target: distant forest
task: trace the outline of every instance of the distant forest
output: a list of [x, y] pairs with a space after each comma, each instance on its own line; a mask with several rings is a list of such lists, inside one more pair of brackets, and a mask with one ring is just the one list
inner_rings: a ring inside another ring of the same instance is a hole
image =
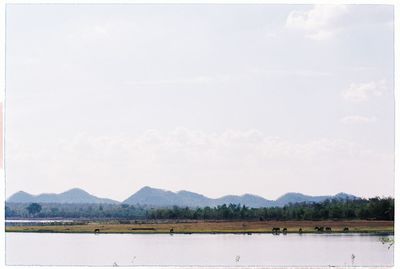
[[7, 203], [5, 210], [6, 219], [15, 218], [40, 218], [44, 219], [48, 218], [77, 219], [107, 219], [130, 220], [166, 220], [177, 219], [200, 220], [329, 220], [350, 220], [355, 219], [394, 220], [394, 198], [377, 198], [350, 200], [338, 200], [334, 199], [325, 201], [320, 203], [299, 203], [291, 204], [281, 207], [257, 208], [251, 208], [238, 204], [221, 205], [216, 207], [193, 208], [185, 207], [155, 208], [147, 206], [120, 204], [40, 204]]

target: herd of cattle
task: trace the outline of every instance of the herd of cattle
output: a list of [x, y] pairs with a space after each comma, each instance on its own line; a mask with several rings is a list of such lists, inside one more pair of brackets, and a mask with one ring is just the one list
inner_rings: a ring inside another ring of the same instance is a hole
[[[314, 229], [315, 231], [320, 232], [332, 232], [332, 231], [331, 227], [316, 226]], [[279, 227], [276, 227], [272, 228], [272, 233], [275, 234], [280, 234], [281, 232], [284, 234], [286, 234], [288, 230], [286, 229], [288, 228], [283, 228], [282, 231]], [[100, 233], [100, 229], [95, 229], [94, 232], [95, 234]], [[343, 230], [343, 232], [348, 232], [350, 228], [346, 227]], [[299, 228], [298, 232], [300, 233], [304, 233], [303, 232], [302, 228]], [[171, 235], [173, 232], [174, 234], [174, 230], [172, 227], [170, 230]]]
[[[314, 229], [315, 231], [320, 232], [332, 232], [332, 228], [330, 227], [316, 226]], [[284, 234], [288, 233], [287, 232], [287, 228], [283, 228], [282, 231], [279, 227], [275, 227], [273, 228], [272, 229], [272, 233], [275, 234], [279, 234], [281, 231]], [[343, 232], [348, 232], [349, 230], [349, 228], [348, 227], [344, 227]], [[299, 228], [298, 232], [301, 233], [303, 232], [303, 229], [301, 228]]]

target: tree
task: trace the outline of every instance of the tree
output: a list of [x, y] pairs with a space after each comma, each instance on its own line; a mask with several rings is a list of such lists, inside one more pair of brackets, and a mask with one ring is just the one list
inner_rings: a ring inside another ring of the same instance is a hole
[[40, 212], [42, 209], [41, 205], [37, 203], [31, 203], [26, 209], [28, 210], [29, 214], [34, 215]]
[[178, 207], [152, 208], [148, 206], [132, 205], [101, 205], [79, 204], [37, 204], [9, 203], [5, 208], [5, 214], [6, 218], [15, 217], [39, 217], [48, 218], [52, 217], [69, 218], [85, 218], [142, 219], [194, 219], [217, 220], [287, 220], [315, 220], [344, 219], [348, 220], [359, 219], [394, 220], [394, 198], [389, 197], [385, 198], [375, 197], [377, 198], [350, 200], [327, 200], [321, 203], [306, 203], [308, 202], [288, 204], [284, 207], [275, 207], [253, 208], [238, 204], [220, 205], [213, 207], [208, 206], [203, 208]]
[[5, 215], [6, 219], [8, 217], [13, 217], [16, 213], [15, 211], [11, 209], [7, 206], [5, 208]]

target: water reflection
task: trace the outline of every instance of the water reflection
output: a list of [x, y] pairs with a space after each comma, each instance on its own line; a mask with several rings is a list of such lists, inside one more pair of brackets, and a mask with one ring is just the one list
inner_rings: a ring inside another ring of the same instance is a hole
[[[167, 234], [155, 234], [151, 235], [141, 234], [51, 234], [29, 233], [6, 233], [6, 261], [8, 265], [105, 265], [110, 266], [115, 263], [119, 266], [138, 265], [167, 265], [186, 266], [193, 265], [216, 266], [348, 266], [393, 266], [393, 248], [388, 249], [387, 244], [382, 244], [381, 236], [348, 234], [290, 234], [278, 236], [270, 234], [193, 234], [189, 235], [181, 234], [175, 234], [171, 236]], [[394, 236], [384, 236], [388, 240], [392, 240]]]

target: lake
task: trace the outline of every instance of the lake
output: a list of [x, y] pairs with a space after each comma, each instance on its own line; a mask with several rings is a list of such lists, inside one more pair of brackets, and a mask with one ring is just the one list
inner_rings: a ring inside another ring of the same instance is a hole
[[62, 219], [58, 220], [45, 220], [47, 219], [42, 220], [22, 219], [15, 219], [17, 220], [10, 219], [12, 220], [9, 219], [5, 220], [5, 226], [22, 226], [41, 225], [46, 225], [54, 223], [54, 224], [61, 223], [73, 223], [76, 221], [72, 220], [66, 220]]
[[289, 234], [285, 235], [257, 234], [248, 235], [240, 234], [124, 234], [98, 234], [16, 233], [6, 233], [6, 264], [11, 265], [66, 265], [99, 266], [103, 265], [110, 266], [114, 264], [121, 266], [144, 265], [165, 265], [188, 266], [193, 265], [216, 266], [342, 266], [350, 265], [361, 266], [393, 266], [394, 260], [394, 245], [388, 250], [388, 244], [382, 244], [380, 240], [381, 236], [356, 234]]

